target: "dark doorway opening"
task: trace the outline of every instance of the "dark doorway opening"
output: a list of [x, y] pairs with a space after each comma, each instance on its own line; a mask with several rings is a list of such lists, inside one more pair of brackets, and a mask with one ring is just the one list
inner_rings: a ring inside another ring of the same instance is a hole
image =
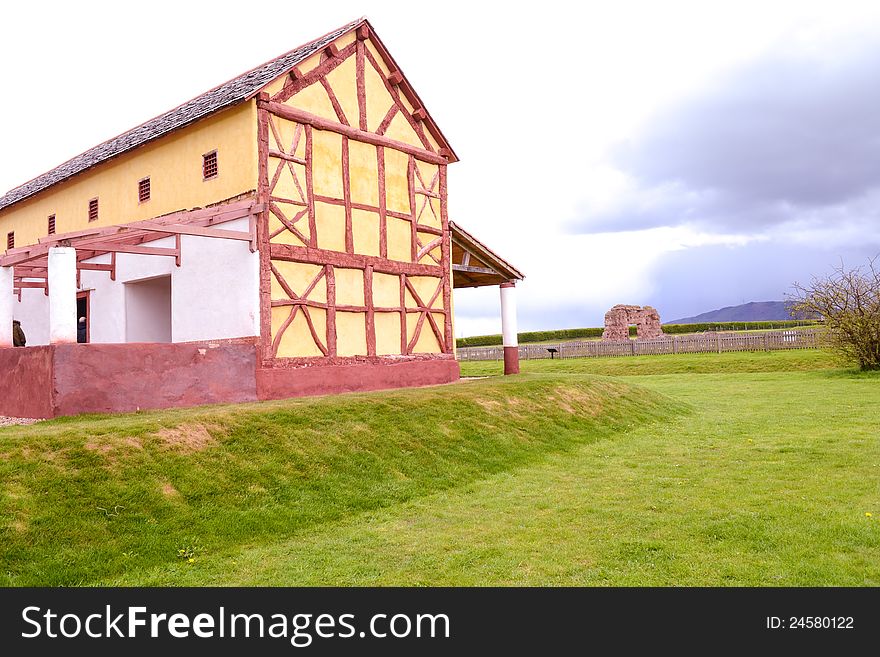
[[86, 343], [90, 342], [90, 313], [89, 292], [77, 292], [77, 343]]

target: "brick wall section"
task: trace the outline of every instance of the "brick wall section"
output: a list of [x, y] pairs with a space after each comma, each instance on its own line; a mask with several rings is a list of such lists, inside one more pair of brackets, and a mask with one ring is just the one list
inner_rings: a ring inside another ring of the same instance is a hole
[[79, 344], [0, 349], [0, 416], [47, 418], [85, 413], [106, 413], [223, 403], [233, 403], [345, 392], [441, 384], [459, 379], [459, 365], [452, 357], [420, 359], [397, 363], [371, 362], [343, 365], [267, 369], [258, 367], [257, 346], [251, 341], [214, 343], [144, 344]]
[[134, 411], [138, 409], [175, 407], [217, 403], [230, 403], [257, 400], [254, 373], [256, 366], [256, 347], [252, 345], [223, 344], [215, 347], [193, 343], [181, 344], [128, 344], [60, 345], [56, 347], [54, 363], [54, 406], [56, 415]]
[[0, 348], [0, 416], [43, 418], [53, 417], [52, 396], [52, 347], [43, 346], [27, 348]]

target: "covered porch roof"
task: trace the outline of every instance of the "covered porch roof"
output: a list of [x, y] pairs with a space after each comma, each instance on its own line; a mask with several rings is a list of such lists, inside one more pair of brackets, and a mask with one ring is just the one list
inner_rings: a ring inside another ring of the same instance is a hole
[[454, 222], [450, 221], [450, 225], [452, 241], [452, 258], [453, 288], [459, 288], [489, 286], [495, 286], [510, 281], [522, 280], [525, 276], [518, 270]]
[[[41, 287], [48, 293], [48, 252], [52, 246], [72, 246], [77, 251], [77, 270], [91, 270], [108, 271], [115, 278], [115, 253], [124, 253], [174, 257], [179, 265], [181, 257], [180, 235], [188, 235], [248, 241], [253, 252], [256, 248], [256, 234], [255, 215], [264, 208], [249, 198], [239, 201], [196, 210], [176, 212], [149, 220], [52, 235], [41, 238], [37, 244], [8, 250], [0, 258], [0, 266], [14, 268], [14, 287], [16, 291], [26, 287]], [[219, 229], [215, 226], [246, 217], [250, 219], [250, 228], [248, 232]], [[175, 248], [161, 248], [143, 245], [170, 236], [177, 237]], [[84, 262], [105, 253], [113, 254], [114, 260], [107, 265]]]

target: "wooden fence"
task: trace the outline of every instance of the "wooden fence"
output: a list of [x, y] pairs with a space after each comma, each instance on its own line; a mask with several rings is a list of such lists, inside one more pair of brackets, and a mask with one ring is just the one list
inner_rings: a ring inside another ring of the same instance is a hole
[[[590, 357], [650, 355], [686, 353], [716, 353], [738, 351], [763, 351], [818, 348], [820, 331], [813, 329], [739, 333], [709, 333], [674, 335], [652, 340], [631, 340], [627, 342], [605, 342], [600, 340], [568, 342], [553, 344], [532, 344], [522, 345], [518, 348], [520, 359], [579, 358]], [[461, 361], [503, 360], [503, 346], [461, 348], [457, 349], [457, 358]], [[558, 350], [552, 355], [550, 349]]]

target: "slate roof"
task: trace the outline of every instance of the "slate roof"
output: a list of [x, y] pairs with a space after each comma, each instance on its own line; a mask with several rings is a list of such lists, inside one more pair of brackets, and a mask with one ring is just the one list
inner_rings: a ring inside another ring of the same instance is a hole
[[366, 22], [366, 18], [360, 18], [320, 38], [310, 42], [243, 74], [175, 108], [95, 147], [22, 185], [11, 190], [0, 198], [0, 210], [10, 206], [90, 168], [223, 109], [247, 100], [264, 86], [312, 55], [340, 36]]

